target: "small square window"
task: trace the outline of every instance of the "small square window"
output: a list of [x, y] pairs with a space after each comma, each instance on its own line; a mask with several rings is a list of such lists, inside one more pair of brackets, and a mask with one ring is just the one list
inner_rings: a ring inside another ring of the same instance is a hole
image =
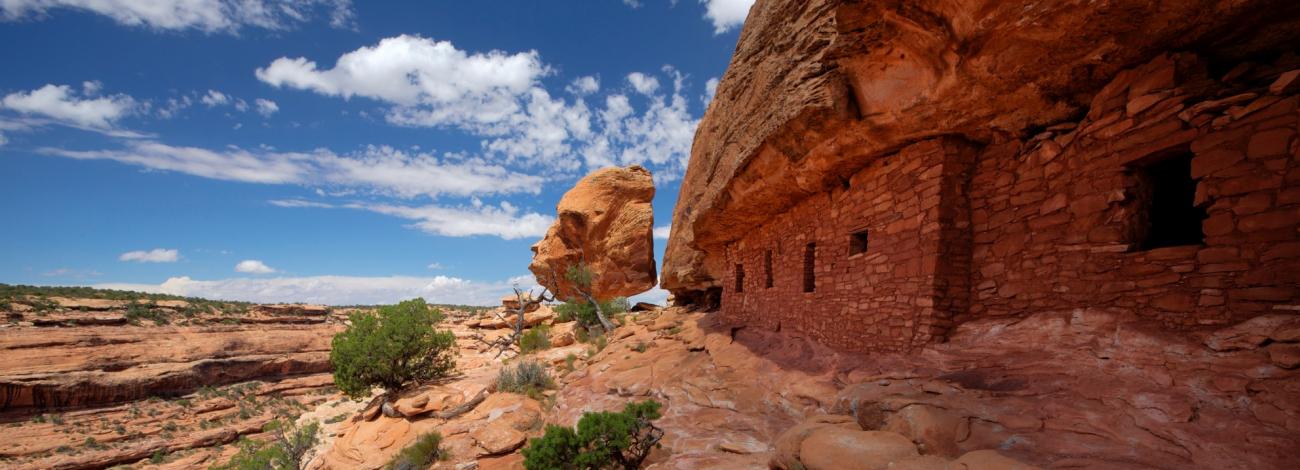
[[864, 253], [868, 250], [869, 235], [866, 229], [850, 234], [849, 247], [849, 256]]

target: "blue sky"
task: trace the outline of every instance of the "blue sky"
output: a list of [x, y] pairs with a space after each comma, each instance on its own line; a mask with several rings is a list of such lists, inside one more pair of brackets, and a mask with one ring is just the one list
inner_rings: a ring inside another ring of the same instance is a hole
[[[0, 234], [0, 282], [48, 285], [91, 285], [265, 302], [379, 303], [420, 296], [435, 302], [492, 304], [514, 284], [529, 288], [529, 248], [552, 223], [557, 200], [580, 176], [604, 166], [640, 164], [656, 173], [656, 235], [665, 237], [694, 130], [729, 59], [751, 0], [611, 0], [578, 2], [456, 1], [383, 2], [239, 0], [5, 0], [0, 6], [0, 60], [7, 70], [0, 78], [0, 192], [8, 222]], [[656, 238], [656, 256], [662, 258], [664, 238]], [[658, 301], [665, 293], [657, 290], [642, 297]]]

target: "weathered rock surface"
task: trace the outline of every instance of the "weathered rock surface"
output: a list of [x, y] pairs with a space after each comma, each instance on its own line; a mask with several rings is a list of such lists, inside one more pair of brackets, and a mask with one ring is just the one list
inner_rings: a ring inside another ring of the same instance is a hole
[[[913, 354], [855, 355], [835, 352], [793, 335], [720, 324], [716, 314], [699, 314], [673, 308], [662, 310], [654, 321], [635, 320], [577, 371], [565, 375], [549, 422], [572, 426], [584, 411], [620, 409], [624, 403], [653, 397], [665, 404], [661, 421], [667, 452], [653, 459], [651, 468], [755, 468], [830, 465], [804, 453], [817, 448], [822, 455], [848, 455], [880, 442], [908, 442], [895, 454], [894, 467], [877, 467], [866, 458], [835, 462], [837, 468], [1227, 468], [1284, 469], [1300, 465], [1293, 449], [1300, 448], [1299, 372], [1274, 363], [1268, 352], [1280, 345], [1298, 345], [1292, 315], [1268, 315], [1232, 327], [1191, 337], [1106, 311], [1044, 312], [1025, 319], [997, 318], [960, 324], [947, 343], [929, 345]], [[826, 426], [846, 431], [807, 441]], [[766, 443], [768, 448], [752, 453], [753, 446], [735, 443]], [[653, 331], [648, 327], [662, 322], [676, 326]]]
[[558, 217], [543, 239], [533, 246], [534, 258], [529, 268], [540, 284], [547, 287], [561, 299], [582, 298], [565, 275], [570, 266], [585, 264], [594, 275], [590, 294], [600, 299], [634, 295], [652, 288], [656, 282], [656, 269], [653, 251], [653, 211], [651, 205], [655, 189], [651, 173], [638, 165], [624, 168], [604, 168], [584, 177], [562, 197], [557, 207]]
[[[1126, 0], [1080, 4], [1076, 2], [913, 0], [882, 2], [840, 0], [759, 0], [751, 10], [730, 65], [698, 129], [674, 216], [660, 283], [681, 301], [697, 300], [700, 292], [719, 287], [725, 261], [722, 246], [800, 201], [833, 186], [879, 157], [925, 138], [945, 134], [984, 144], [1022, 135], [1081, 113], [1097, 92], [1121, 70], [1145, 62], [1165, 51], [1191, 50], [1231, 63], [1262, 52], [1284, 50], [1300, 38], [1300, 4], [1281, 0], [1154, 2]], [[1285, 90], [1292, 81], [1276, 85]]]

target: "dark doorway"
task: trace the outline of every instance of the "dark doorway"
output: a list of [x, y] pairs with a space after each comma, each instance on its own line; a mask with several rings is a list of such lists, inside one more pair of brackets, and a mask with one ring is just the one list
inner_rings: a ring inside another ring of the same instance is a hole
[[1206, 209], [1195, 206], [1196, 182], [1191, 176], [1192, 153], [1180, 153], [1157, 161], [1140, 168], [1140, 177], [1148, 199], [1145, 233], [1139, 246], [1141, 250], [1173, 246], [1203, 244], [1205, 238], [1201, 223], [1206, 217]]

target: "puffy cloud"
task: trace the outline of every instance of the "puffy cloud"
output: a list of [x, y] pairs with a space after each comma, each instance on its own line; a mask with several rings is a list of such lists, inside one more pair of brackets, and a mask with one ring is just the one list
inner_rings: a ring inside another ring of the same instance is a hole
[[250, 259], [241, 261], [234, 268], [236, 272], [256, 274], [268, 274], [276, 272], [276, 270], [268, 266], [263, 261]]
[[715, 34], [721, 34], [743, 24], [755, 0], [700, 0], [706, 7], [705, 18], [711, 22], [715, 29]]
[[274, 30], [285, 29], [307, 21], [324, 10], [334, 27], [347, 27], [351, 25], [353, 14], [350, 0], [301, 0], [290, 2], [267, 0], [2, 0], [0, 4], [0, 18], [8, 20], [45, 16], [49, 10], [70, 9], [85, 11], [107, 16], [120, 24], [131, 26], [141, 26], [159, 30], [181, 30], [192, 29], [208, 32], [236, 32], [245, 26]]
[[467, 196], [483, 194], [538, 193], [543, 182], [542, 177], [511, 172], [502, 167], [477, 159], [452, 160], [425, 153], [411, 153], [385, 146], [371, 146], [349, 155], [339, 155], [327, 150], [307, 152], [280, 152], [264, 149], [247, 150], [233, 147], [220, 150], [173, 146], [153, 141], [128, 141], [123, 149], [83, 151], [41, 147], [37, 152], [76, 159], [104, 159], [142, 166], [150, 169], [179, 172], [212, 179], [267, 184], [297, 184], [311, 186], [333, 186], [369, 190], [376, 193], [408, 198], [422, 195], [433, 197], [442, 195]]
[[575, 79], [566, 87], [566, 91], [572, 94], [579, 95], [589, 95], [598, 92], [600, 88], [599, 79], [594, 76], [583, 76]]
[[282, 57], [255, 72], [259, 79], [274, 86], [311, 90], [322, 94], [347, 98], [362, 96], [398, 105], [388, 116], [389, 121], [407, 125], [440, 126], [446, 125], [487, 130], [501, 123], [521, 108], [520, 99], [528, 94], [537, 80], [548, 72], [536, 51], [509, 54], [498, 51], [471, 54], [458, 49], [449, 42], [408, 35], [383, 39], [374, 47], [364, 47], [341, 56], [332, 68], [323, 70], [309, 59]]
[[671, 229], [671, 225], [663, 225], [665, 226], [654, 227], [652, 233], [653, 231], [653, 238], [658, 239], [668, 239], [670, 234]]
[[440, 206], [436, 205], [416, 206], [407, 206], [384, 204], [355, 203], [342, 206], [348, 208], [365, 210], [415, 221], [410, 227], [435, 235], [458, 237], [485, 235], [509, 239], [513, 239], [543, 236], [554, 221], [553, 217], [533, 212], [523, 213], [516, 207], [508, 202], [504, 201], [497, 205], [477, 204], [469, 206]]
[[269, 117], [279, 111], [279, 106], [273, 101], [259, 98], [255, 100], [258, 113], [265, 117]]
[[[129, 96], [120, 94], [111, 96], [94, 97], [84, 92], [80, 97], [74, 88], [66, 85], [48, 84], [36, 90], [15, 92], [4, 97], [0, 102], [1, 107], [27, 115], [35, 115], [51, 119], [56, 123], [89, 130], [104, 131], [113, 130], [117, 121], [135, 112], [138, 107], [137, 102]], [[98, 86], [93, 86], [94, 90], [98, 92]]]
[[205, 105], [209, 107], [221, 106], [229, 103], [230, 99], [228, 96], [221, 92], [211, 89], [199, 100]]
[[170, 263], [178, 261], [179, 257], [179, 251], [175, 249], [165, 249], [159, 248], [146, 251], [132, 251], [124, 253], [119, 256], [119, 260], [126, 262], [159, 263]]
[[640, 72], [632, 72], [627, 77], [628, 81], [637, 92], [646, 95], [651, 95], [659, 88], [659, 83], [657, 79], [651, 76], [646, 75]]
[[92, 287], [200, 297], [212, 299], [233, 300], [267, 303], [288, 302], [304, 302], [334, 305], [389, 304], [408, 299], [420, 297], [431, 303], [481, 305], [499, 305], [501, 295], [508, 293], [513, 285], [523, 289], [538, 289], [532, 276], [520, 276], [500, 281], [482, 282], [447, 276], [423, 277], [398, 276], [376, 277], [334, 276], [313, 276], [308, 277], [243, 278], [204, 281], [185, 277], [173, 277], [160, 284], [100, 284]]
[[703, 105], [708, 106], [716, 95], [717, 87], [719, 83], [719, 79], [715, 77], [706, 81], [705, 88], [705, 93], [702, 99]]
[[561, 177], [576, 175], [583, 167], [594, 168], [611, 164], [644, 164], [657, 174], [661, 181], [680, 177], [697, 120], [690, 114], [682, 96], [685, 77], [668, 66], [663, 71], [674, 81], [671, 94], [662, 93], [658, 77], [638, 72], [627, 76], [632, 87], [647, 98], [645, 107], [637, 110], [624, 95], [605, 98], [605, 109], [590, 108], [585, 97], [600, 90], [598, 78], [590, 76], [578, 77], [565, 87], [573, 99], [556, 98], [542, 86], [540, 79], [552, 72], [535, 51], [510, 54], [505, 52], [471, 53], [457, 49], [452, 43], [403, 34], [341, 55], [331, 68], [322, 68], [310, 59], [281, 57], [255, 72], [259, 79], [274, 86], [302, 89], [347, 99], [357, 96], [387, 102], [386, 120], [397, 125], [453, 128], [481, 138], [483, 157], [527, 168], [543, 168]]

